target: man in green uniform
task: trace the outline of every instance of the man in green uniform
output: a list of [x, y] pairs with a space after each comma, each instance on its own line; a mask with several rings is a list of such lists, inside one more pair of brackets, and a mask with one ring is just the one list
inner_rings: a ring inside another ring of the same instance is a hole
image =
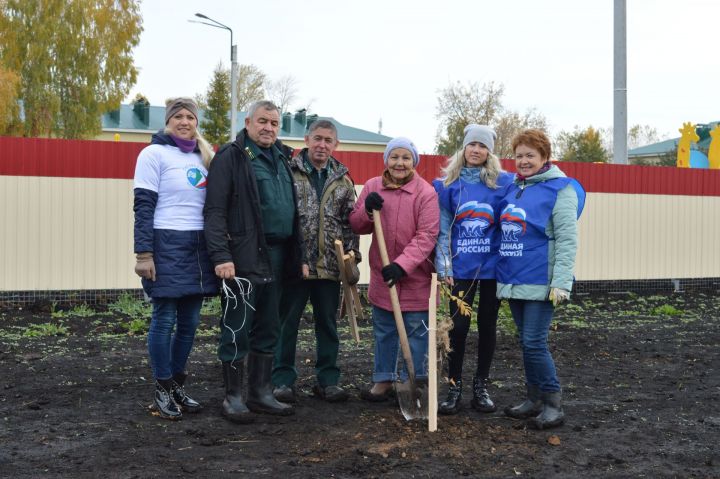
[[[271, 378], [273, 355], [280, 331], [279, 305], [283, 278], [301, 275], [300, 242], [292, 176], [288, 163], [292, 150], [277, 140], [280, 118], [278, 108], [268, 100], [252, 104], [245, 120], [245, 126], [236, 139], [219, 150], [209, 168], [205, 209], [205, 234], [211, 259], [215, 266], [215, 272], [224, 284], [221, 300], [223, 315], [220, 324], [219, 358], [222, 362], [226, 394], [222, 413], [231, 420], [242, 423], [252, 421], [251, 412], [284, 415], [292, 414], [294, 410], [290, 405], [277, 401], [272, 394]], [[246, 356], [248, 365], [248, 389], [247, 402], [241, 396]]]

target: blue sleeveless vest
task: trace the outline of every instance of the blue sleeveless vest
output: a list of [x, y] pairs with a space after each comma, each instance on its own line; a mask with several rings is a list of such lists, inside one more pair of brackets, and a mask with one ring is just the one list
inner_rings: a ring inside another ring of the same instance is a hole
[[499, 255], [497, 265], [497, 278], [499, 282], [507, 284], [524, 284], [545, 285], [549, 283], [548, 272], [549, 263], [548, 252], [549, 238], [545, 231], [557, 199], [558, 192], [570, 184], [574, 187], [578, 195], [578, 218], [584, 206], [585, 193], [581, 185], [572, 178], [562, 177], [531, 185], [523, 190], [514, 183], [506, 189], [506, 193], [499, 205], [500, 215], [499, 222], [500, 236]]
[[473, 184], [465, 181], [460, 178], [448, 186], [444, 186], [440, 180], [436, 184], [440, 206], [455, 215], [454, 221], [450, 232], [450, 248], [452, 259], [453, 277], [459, 279], [495, 279], [495, 271], [499, 241], [497, 225], [498, 205], [507, 185], [512, 181], [512, 174], [501, 174], [498, 178], [498, 188], [494, 190], [489, 188], [482, 182]]

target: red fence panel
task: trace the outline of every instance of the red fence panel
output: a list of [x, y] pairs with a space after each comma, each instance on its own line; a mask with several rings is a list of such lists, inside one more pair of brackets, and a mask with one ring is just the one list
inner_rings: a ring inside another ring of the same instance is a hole
[[114, 142], [83, 140], [70, 140], [39, 138], [0, 137], [0, 175], [9, 176], [35, 176], [58, 177], [132, 179], [138, 153], [147, 145], [142, 143]]
[[[116, 142], [35, 138], [0, 137], [0, 176], [33, 176], [132, 179], [136, 160], [145, 143]], [[700, 196], [720, 196], [720, 170], [690, 169], [625, 165], [559, 162], [558, 166], [568, 175], [579, 180], [588, 192], [651, 194]], [[383, 169], [382, 153], [337, 151], [335, 156], [348, 167], [355, 184], [363, 184], [370, 178], [380, 175]], [[445, 164], [445, 157], [437, 155], [422, 155], [418, 171], [428, 182], [440, 176], [441, 167]], [[514, 173], [514, 160], [502, 160], [503, 168]]]

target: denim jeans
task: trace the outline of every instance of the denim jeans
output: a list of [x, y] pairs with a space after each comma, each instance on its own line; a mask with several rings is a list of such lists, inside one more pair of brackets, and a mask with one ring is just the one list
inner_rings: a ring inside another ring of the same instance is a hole
[[537, 386], [544, 392], [555, 392], [561, 390], [553, 359], [548, 348], [548, 334], [554, 311], [554, 307], [550, 301], [535, 301], [510, 299], [509, 304], [518, 333], [523, 353], [523, 359], [527, 384]]
[[147, 340], [152, 371], [155, 379], [170, 379], [175, 374], [185, 372], [186, 363], [193, 345], [195, 333], [200, 321], [200, 311], [203, 301], [203, 295], [192, 295], [178, 298], [152, 298], [153, 306], [152, 317]]
[[[374, 340], [374, 362], [373, 383], [394, 381], [398, 379], [397, 367], [399, 358], [402, 358], [397, 330], [394, 317], [392, 312], [373, 306], [372, 313]], [[423, 310], [418, 312], [403, 312], [403, 319], [412, 355], [416, 378], [427, 378], [427, 365], [428, 337], [427, 330], [428, 312]], [[399, 377], [404, 381], [408, 376], [404, 366]]]

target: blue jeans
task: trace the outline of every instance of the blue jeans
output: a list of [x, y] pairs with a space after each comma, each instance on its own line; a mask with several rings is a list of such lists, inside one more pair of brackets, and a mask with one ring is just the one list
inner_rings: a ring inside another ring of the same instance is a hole
[[550, 301], [535, 301], [510, 299], [509, 304], [518, 332], [519, 339], [522, 347], [526, 381], [528, 385], [538, 386], [542, 392], [555, 392], [560, 390], [560, 385], [557, 375], [554, 362], [548, 347], [548, 334], [554, 311], [554, 307]]
[[148, 347], [152, 371], [155, 379], [163, 380], [172, 378], [175, 374], [185, 372], [186, 363], [193, 345], [195, 333], [200, 321], [200, 312], [203, 302], [203, 295], [193, 295], [177, 298], [152, 298], [153, 306], [152, 317], [148, 335]]
[[[398, 333], [392, 312], [373, 306], [372, 313], [374, 340], [374, 362], [373, 383], [393, 381], [398, 380], [397, 367], [398, 360], [401, 355]], [[418, 312], [403, 312], [403, 318], [413, 359], [416, 378], [427, 378], [427, 362], [428, 340], [427, 328], [428, 314], [427, 310]], [[402, 381], [406, 380], [408, 375], [404, 366], [399, 376]]]

